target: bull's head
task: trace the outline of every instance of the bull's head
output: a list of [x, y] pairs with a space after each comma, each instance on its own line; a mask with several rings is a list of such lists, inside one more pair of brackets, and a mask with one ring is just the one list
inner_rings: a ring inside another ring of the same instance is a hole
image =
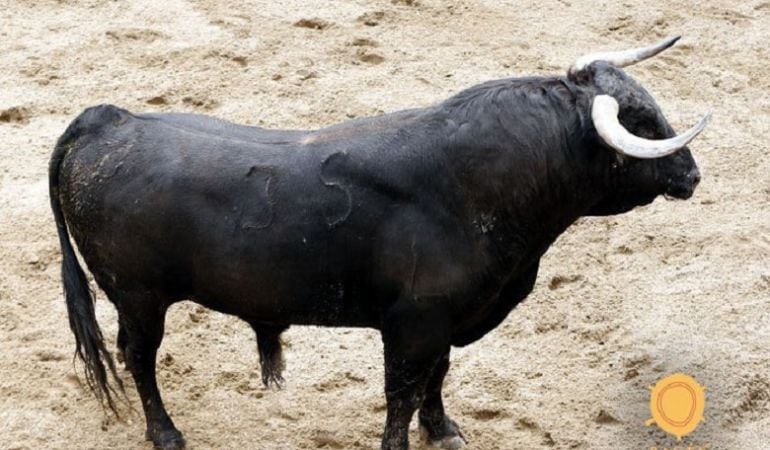
[[624, 51], [592, 54], [579, 58], [568, 71], [569, 79], [591, 93], [590, 112], [598, 143], [608, 151], [615, 151], [608, 177], [612, 182], [607, 197], [590, 212], [598, 215], [618, 213], [650, 202], [658, 195], [682, 199], [691, 197], [700, 179], [699, 170], [687, 146], [705, 127], [711, 114], [705, 116], [692, 128], [677, 136], [653, 98], [648, 92], [624, 72], [621, 68], [649, 58], [672, 46], [680, 37], [675, 37], [652, 46]]

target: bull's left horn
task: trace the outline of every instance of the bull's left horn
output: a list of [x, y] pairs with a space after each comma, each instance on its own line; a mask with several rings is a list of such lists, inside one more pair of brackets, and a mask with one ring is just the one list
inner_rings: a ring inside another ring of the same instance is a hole
[[625, 67], [652, 57], [674, 45], [682, 36], [675, 36], [664, 40], [654, 45], [621, 51], [596, 53], [585, 55], [579, 58], [569, 69], [569, 73], [572, 74], [579, 72], [596, 60], [606, 61], [618, 67]]
[[592, 120], [599, 135], [605, 143], [623, 155], [644, 159], [660, 158], [671, 154], [684, 147], [696, 137], [706, 126], [711, 116], [711, 112], [707, 113], [697, 124], [682, 134], [668, 139], [658, 140], [650, 140], [633, 135], [620, 124], [618, 119], [619, 107], [617, 101], [609, 95], [598, 95], [593, 99], [592, 114]]

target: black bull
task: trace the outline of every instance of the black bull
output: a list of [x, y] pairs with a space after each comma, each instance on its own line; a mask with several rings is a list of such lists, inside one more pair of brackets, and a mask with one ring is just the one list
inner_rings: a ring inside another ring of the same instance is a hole
[[650, 95], [619, 68], [598, 61], [570, 77], [515, 78], [475, 86], [435, 106], [354, 121], [315, 131], [271, 131], [188, 114], [136, 114], [111, 106], [90, 107], [73, 122], [59, 140], [50, 164], [51, 199], [63, 251], [63, 278], [71, 326], [92, 387], [113, 408], [115, 393], [107, 379], [116, 373], [94, 317], [93, 298], [69, 240], [68, 228], [96, 281], [119, 312], [118, 345], [135, 380], [147, 421], [147, 436], [160, 448], [181, 448], [185, 442], [164, 409], [155, 378], [156, 352], [161, 340], [168, 306], [185, 298], [246, 320], [256, 330], [267, 380], [280, 381], [280, 333], [293, 323], [380, 329], [384, 345], [387, 417], [382, 446], [387, 449], [406, 449], [408, 424], [416, 410], [429, 440], [446, 448], [459, 448], [463, 442], [458, 426], [445, 414], [440, 390], [449, 365], [450, 347], [470, 344], [498, 325], [533, 288], [540, 258], [560, 233], [581, 216], [620, 213], [652, 201], [659, 194], [688, 199], [698, 180], [697, 169], [687, 147], [661, 159], [642, 160], [619, 155], [600, 140], [589, 116], [593, 97], [606, 93], [619, 99], [621, 123], [637, 135], [659, 139], [675, 135]]

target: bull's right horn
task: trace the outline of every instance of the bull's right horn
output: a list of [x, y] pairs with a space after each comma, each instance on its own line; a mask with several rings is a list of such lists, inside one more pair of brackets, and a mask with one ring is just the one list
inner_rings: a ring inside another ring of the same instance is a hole
[[711, 116], [711, 112], [707, 113], [697, 124], [683, 134], [668, 139], [656, 140], [645, 139], [634, 135], [624, 128], [619, 122], [618, 117], [619, 107], [617, 101], [609, 95], [598, 95], [593, 99], [592, 114], [592, 120], [599, 135], [605, 143], [622, 154], [636, 158], [647, 159], [660, 158], [671, 154], [686, 146], [690, 142], [705, 128]]
[[618, 67], [625, 67], [652, 57], [674, 45], [682, 36], [675, 36], [664, 40], [656, 44], [650, 46], [620, 51], [596, 53], [585, 55], [579, 58], [569, 69], [569, 74], [576, 74], [595, 61], [606, 61]]

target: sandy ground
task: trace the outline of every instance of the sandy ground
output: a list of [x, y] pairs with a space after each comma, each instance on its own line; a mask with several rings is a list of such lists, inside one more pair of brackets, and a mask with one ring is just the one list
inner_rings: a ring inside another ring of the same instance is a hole
[[[454, 351], [445, 391], [450, 413], [462, 424], [472, 449], [596, 448], [645, 448], [675, 445], [675, 439], [643, 423], [649, 416], [647, 387], [671, 372], [687, 372], [707, 387], [706, 420], [684, 443], [718, 449], [760, 449], [770, 442], [770, 199], [769, 119], [770, 3], [764, 0], [672, 1], [543, 0], [538, 2], [425, 0], [232, 2], [226, 7], [215, 1], [157, 1], [0, 1], [0, 448], [145, 448], [143, 419], [137, 415], [125, 424], [105, 419], [94, 398], [79, 385], [71, 359], [75, 341], [69, 331], [58, 276], [60, 254], [48, 205], [46, 169], [50, 151], [69, 121], [86, 106], [108, 102], [136, 111], [194, 111], [249, 124], [290, 128], [313, 128], [361, 116], [430, 104], [477, 82], [514, 75], [562, 73], [578, 55], [590, 50], [622, 48], [683, 32], [681, 45], [630, 72], [653, 92], [674, 126], [682, 130], [709, 108], [715, 109], [714, 122], [692, 147], [705, 178], [694, 198], [687, 202], [660, 201], [624, 216], [581, 220], [554, 245], [544, 259], [537, 289], [498, 329], [474, 345]], [[384, 419], [381, 343], [375, 331], [294, 327], [286, 335], [287, 389], [269, 392], [261, 387], [253, 334], [245, 323], [185, 303], [171, 309], [158, 374], [169, 410], [192, 448], [328, 449], [376, 448]], [[117, 329], [113, 307], [99, 294], [98, 317], [112, 347]], [[129, 384], [130, 397], [138, 407], [136, 392]], [[414, 431], [413, 448], [422, 446]]]

